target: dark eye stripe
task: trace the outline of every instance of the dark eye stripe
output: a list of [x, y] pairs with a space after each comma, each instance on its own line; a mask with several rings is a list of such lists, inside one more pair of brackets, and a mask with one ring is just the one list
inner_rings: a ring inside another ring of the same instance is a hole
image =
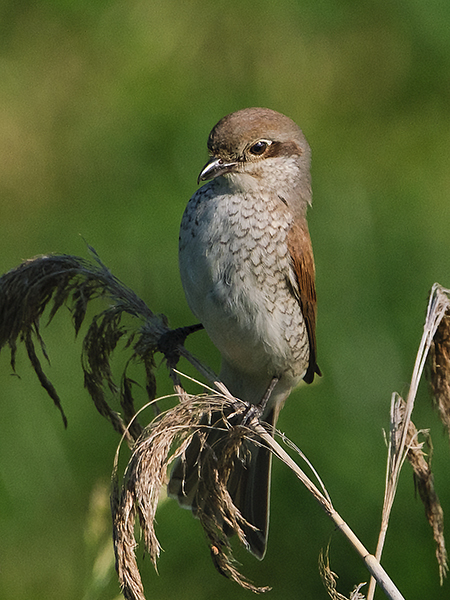
[[295, 155], [299, 156], [303, 154], [303, 149], [298, 145], [294, 142], [278, 142], [274, 141], [270, 146], [265, 156], [266, 158], [271, 157], [287, 156], [291, 156]]

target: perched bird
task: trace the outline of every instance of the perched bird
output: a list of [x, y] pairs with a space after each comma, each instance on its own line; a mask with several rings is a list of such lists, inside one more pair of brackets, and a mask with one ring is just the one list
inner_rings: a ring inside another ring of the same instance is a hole
[[[198, 181], [208, 181], [191, 198], [183, 215], [180, 232], [179, 259], [181, 278], [188, 304], [222, 355], [220, 378], [234, 396], [254, 405], [261, 404], [263, 421], [274, 426], [280, 411], [291, 390], [302, 380], [310, 384], [320, 371], [316, 361], [315, 323], [316, 319], [315, 267], [305, 211], [311, 203], [310, 166], [310, 148], [300, 128], [288, 117], [267, 108], [247, 108], [225, 116], [213, 127], [208, 140], [209, 160], [200, 173]], [[261, 560], [265, 554], [268, 530], [271, 453], [266, 449], [249, 441], [247, 453], [238, 461], [229, 486], [230, 496], [246, 521], [253, 526], [244, 529], [249, 550]], [[194, 509], [206, 500], [197, 495], [198, 471], [196, 451], [192, 450], [184, 464], [179, 461], [173, 470], [169, 484], [169, 494], [178, 498], [180, 504]], [[267, 390], [274, 385], [269, 397]]]

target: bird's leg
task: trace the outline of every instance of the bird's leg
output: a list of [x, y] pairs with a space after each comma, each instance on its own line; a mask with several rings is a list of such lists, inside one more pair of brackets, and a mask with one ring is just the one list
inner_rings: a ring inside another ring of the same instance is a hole
[[186, 339], [190, 334], [203, 329], [203, 325], [200, 323], [192, 325], [178, 328], [177, 329], [169, 330], [162, 335], [158, 341], [157, 346], [158, 351], [164, 354], [165, 357], [170, 365], [176, 366], [179, 359], [179, 352], [177, 349], [179, 345], [184, 345]]
[[259, 419], [264, 412], [267, 406], [269, 400], [273, 391], [279, 380], [279, 377], [273, 377], [266, 391], [261, 399], [257, 404], [253, 404], [249, 406], [244, 415], [242, 423], [243, 426], [247, 425], [255, 416]]
[[272, 393], [276, 385], [279, 381], [279, 377], [273, 377], [264, 395], [258, 405], [257, 405], [263, 414], [265, 410]]

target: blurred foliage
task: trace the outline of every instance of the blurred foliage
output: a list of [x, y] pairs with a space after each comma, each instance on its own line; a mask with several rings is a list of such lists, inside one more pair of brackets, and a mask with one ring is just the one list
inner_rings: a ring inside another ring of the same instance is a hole
[[[87, 255], [82, 235], [118, 277], [139, 294], [155, 312], [165, 312], [175, 327], [193, 322], [184, 299], [177, 270], [177, 241], [180, 218], [206, 156], [206, 141], [210, 128], [225, 114], [246, 106], [267, 106], [289, 115], [302, 127], [313, 149], [314, 206], [308, 215], [317, 264], [319, 362], [325, 377], [317, 385], [296, 391], [281, 414], [280, 426], [307, 454], [321, 473], [337, 508], [368, 547], [375, 548], [382, 502], [386, 451], [381, 430], [388, 425], [390, 394], [407, 388], [423, 321], [427, 292], [435, 280], [450, 286], [450, 4], [441, 0], [258, 0], [230, 0], [226, 4], [191, 0], [40, 0], [1, 1], [0, 8], [0, 267], [3, 272], [34, 255], [48, 252]], [[11, 376], [6, 352], [0, 358], [0, 379], [2, 418], [0, 441], [0, 587], [3, 600], [113, 600], [119, 593], [106, 543], [108, 516], [99, 517], [100, 534], [93, 529], [92, 513], [103, 506], [97, 495], [107, 485], [118, 437], [97, 414], [81, 384], [80, 344], [74, 343], [70, 320], [61, 314], [45, 333], [53, 367], [47, 371], [61, 395], [69, 422], [68, 431], [20, 352], [17, 368], [20, 378]], [[272, 585], [271, 598], [325, 598], [317, 567], [319, 549], [327, 544], [333, 527], [283, 465], [274, 465], [271, 531], [267, 556], [261, 564], [242, 551], [243, 572], [260, 585]], [[148, 598], [173, 598], [250, 597], [214, 572], [199, 523], [169, 500], [159, 508], [158, 532], [163, 548], [158, 577], [144, 558], [142, 567]], [[449, 582], [439, 589], [432, 537], [407, 466], [402, 476], [382, 563], [407, 598], [427, 590], [427, 598], [448, 598]], [[436, 416], [432, 414], [425, 387], [414, 420], [418, 427], [433, 427], [435, 483], [445, 512], [450, 515], [449, 447]], [[368, 576], [339, 534], [333, 534], [330, 558], [343, 594]], [[204, 333], [188, 345], [217, 368], [217, 357]], [[171, 391], [162, 367], [160, 393]]]

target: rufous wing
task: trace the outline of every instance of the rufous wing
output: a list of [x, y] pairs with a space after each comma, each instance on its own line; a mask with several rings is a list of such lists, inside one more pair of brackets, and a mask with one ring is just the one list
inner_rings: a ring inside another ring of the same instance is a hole
[[321, 372], [316, 360], [317, 354], [315, 329], [316, 327], [316, 321], [317, 303], [315, 285], [315, 267], [311, 241], [306, 221], [294, 224], [289, 231], [287, 243], [291, 258], [294, 277], [290, 276], [290, 283], [294, 294], [299, 302], [305, 322], [309, 340], [310, 351], [308, 368], [304, 377], [305, 382], [310, 383], [313, 381], [315, 373], [320, 376]]

